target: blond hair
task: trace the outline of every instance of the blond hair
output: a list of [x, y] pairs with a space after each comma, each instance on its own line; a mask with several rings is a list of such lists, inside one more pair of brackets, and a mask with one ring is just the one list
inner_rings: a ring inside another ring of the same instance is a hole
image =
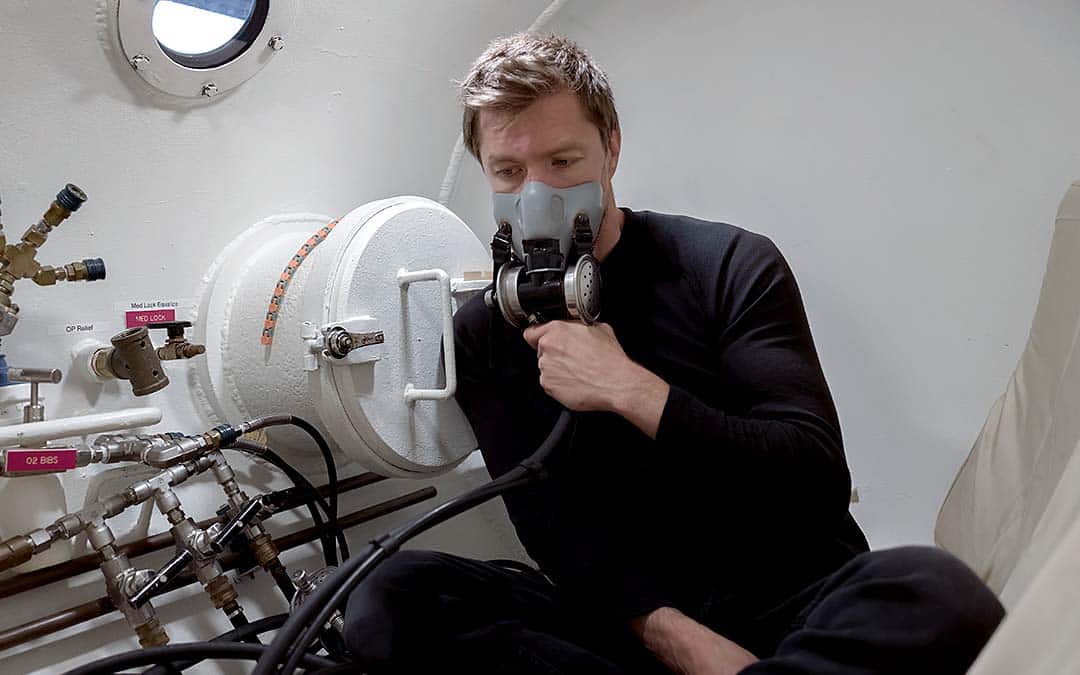
[[544, 95], [566, 90], [575, 94], [591, 122], [598, 126], [605, 148], [612, 135], [618, 131], [619, 123], [611, 88], [606, 75], [591, 57], [573, 41], [561, 36], [520, 33], [494, 40], [475, 62], [460, 85], [460, 98], [464, 108], [462, 129], [465, 145], [475, 158], [480, 159], [478, 120], [480, 111], [486, 109], [515, 114]]

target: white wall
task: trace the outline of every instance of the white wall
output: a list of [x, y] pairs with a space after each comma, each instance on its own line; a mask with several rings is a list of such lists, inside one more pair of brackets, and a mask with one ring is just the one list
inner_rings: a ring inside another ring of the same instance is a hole
[[[1058, 198], [1080, 171], [1079, 6], [1072, 2], [646, 2], [642, 0], [570, 0], [551, 26], [580, 40], [611, 72], [624, 125], [624, 154], [615, 188], [621, 204], [733, 222], [774, 237], [798, 273], [822, 358], [844, 423], [849, 458], [862, 499], [855, 512], [876, 546], [929, 541], [935, 511], [994, 397], [1002, 390], [1028, 332]], [[451, 84], [490, 37], [526, 26], [547, 2], [304, 1], [285, 51], [252, 81], [205, 108], [164, 108], [144, 93], [136, 75], [106, 58], [94, 2], [10, 0], [0, 4], [0, 192], [9, 237], [37, 218], [61, 184], [73, 180], [90, 194], [90, 202], [51, 239], [40, 258], [53, 263], [100, 254], [109, 264], [108, 282], [41, 289], [22, 283], [15, 294], [25, 316], [3, 347], [13, 365], [66, 366], [61, 357], [76, 340], [52, 332], [70, 322], [95, 322], [103, 340], [119, 325], [117, 301], [191, 298], [215, 253], [248, 225], [272, 213], [296, 210], [342, 213], [365, 201], [397, 193], [436, 195], [459, 122]], [[0, 669], [14, 673], [77, 663], [96, 645], [103, 654], [134, 644], [124, 623], [114, 615], [55, 640], [0, 655]], [[5, 601], [2, 627], [100, 596], [100, 578], [87, 574], [66, 590]], [[470, 161], [452, 205], [485, 238], [490, 235], [488, 196]], [[117, 386], [98, 396], [74, 383], [49, 398], [50, 416], [131, 403]], [[174, 371], [178, 383], [152, 398], [170, 412], [162, 428], [198, 429], [183, 373]], [[491, 546], [474, 520], [436, 541], [483, 553]], [[174, 631], [174, 638], [204, 637], [225, 627], [219, 616], [205, 612]], [[167, 622], [205, 607], [202, 596], [160, 604]], [[350, 498], [345, 510], [416, 486], [399, 482]], [[254, 616], [276, 605], [252, 599], [265, 584], [241, 587]], [[82, 494], [71, 476], [69, 502], [77, 507]], [[243, 473], [255, 485], [269, 480], [253, 469]]]
[[[727, 221], [771, 236], [787, 256], [800, 282], [819, 350], [842, 420], [849, 461], [861, 499], [853, 510], [875, 547], [930, 541], [936, 511], [995, 398], [1002, 392], [1026, 339], [1045, 263], [1053, 216], [1069, 182], [1080, 175], [1080, 4], [1070, 1], [1032, 3], [920, 0], [909, 2], [650, 2], [643, 0], [569, 2], [551, 27], [577, 39], [609, 70], [623, 126], [623, 155], [614, 186], [621, 205]], [[482, 222], [488, 202], [477, 170], [471, 165], [452, 205], [469, 222]]]

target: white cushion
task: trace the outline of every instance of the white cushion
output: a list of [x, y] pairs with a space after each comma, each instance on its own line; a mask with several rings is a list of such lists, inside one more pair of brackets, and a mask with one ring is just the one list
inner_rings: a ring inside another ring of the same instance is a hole
[[938, 544], [959, 556], [997, 592], [1010, 612], [969, 673], [981, 675], [1080, 673], [1080, 566], [1080, 313], [1080, 183], [1074, 183], [1064, 198], [1058, 214], [1042, 290], [1026, 348], [1003, 396], [996, 401], [971, 453], [961, 469], [939, 513], [935, 536]]

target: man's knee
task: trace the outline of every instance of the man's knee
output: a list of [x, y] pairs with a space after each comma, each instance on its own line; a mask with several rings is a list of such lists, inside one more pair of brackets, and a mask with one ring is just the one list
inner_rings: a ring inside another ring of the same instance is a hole
[[860, 564], [855, 574], [856, 578], [895, 586], [900, 601], [910, 600], [923, 608], [919, 613], [933, 619], [941, 634], [954, 644], [963, 644], [981, 647], [989, 638], [1004, 616], [1004, 609], [994, 594], [967, 565], [951, 554], [939, 548], [911, 546], [863, 554], [856, 559]]
[[431, 582], [432, 572], [440, 565], [439, 554], [428, 551], [405, 550], [394, 553], [381, 564], [350, 594], [345, 611], [345, 641], [349, 650], [360, 662], [370, 665], [386, 664], [397, 652], [409, 648], [402, 641], [408, 639], [406, 622], [410, 616], [425, 616], [429, 608], [421, 607], [426, 602], [437, 602], [437, 590]]

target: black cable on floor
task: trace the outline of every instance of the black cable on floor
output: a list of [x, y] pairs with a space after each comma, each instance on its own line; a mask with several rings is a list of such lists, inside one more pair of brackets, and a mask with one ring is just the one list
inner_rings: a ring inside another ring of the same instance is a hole
[[[227, 642], [199, 642], [197, 643], [182, 643], [146, 648], [106, 657], [68, 671], [65, 675], [114, 675], [126, 668], [192, 659], [237, 659], [253, 661], [259, 659], [268, 646]], [[301, 651], [300, 661], [306, 669], [328, 668], [339, 664], [329, 659]]]
[[[280, 628], [289, 617], [289, 613], [281, 613], [252, 622], [224, 633], [210, 640], [210, 642], [242, 642], [252, 637]], [[159, 665], [142, 672], [142, 675], [166, 675], [184, 670], [200, 663], [203, 659], [194, 659], [189, 661], [173, 662], [168, 665]]]

